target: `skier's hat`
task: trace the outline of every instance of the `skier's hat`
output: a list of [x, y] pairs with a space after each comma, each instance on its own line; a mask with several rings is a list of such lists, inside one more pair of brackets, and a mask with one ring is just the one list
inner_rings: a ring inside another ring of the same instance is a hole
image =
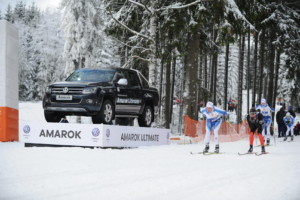
[[208, 107], [213, 108], [214, 106], [212, 102], [207, 102], [206, 107]]
[[256, 110], [253, 106], [250, 110], [250, 114], [252, 111], [252, 113], [257, 111]]
[[290, 117], [291, 115], [288, 111], [286, 114], [286, 117]]
[[264, 103], [266, 103], [266, 99], [262, 99], [261, 101], [262, 105]]

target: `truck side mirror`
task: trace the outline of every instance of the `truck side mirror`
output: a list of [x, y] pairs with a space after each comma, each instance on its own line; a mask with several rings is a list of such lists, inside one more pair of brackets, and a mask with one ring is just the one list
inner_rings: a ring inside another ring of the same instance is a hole
[[119, 79], [117, 83], [119, 85], [123, 86], [127, 86], [128, 84], [128, 83], [127, 79], [123, 78], [121, 79]]

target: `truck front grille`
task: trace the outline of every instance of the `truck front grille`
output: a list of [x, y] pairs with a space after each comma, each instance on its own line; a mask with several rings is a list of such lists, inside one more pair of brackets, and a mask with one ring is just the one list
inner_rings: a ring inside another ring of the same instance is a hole
[[[54, 94], [78, 94], [82, 94], [83, 88], [80, 87], [53, 87], [51, 91]], [[64, 91], [65, 89], [66, 88], [68, 89], [68, 92], [67, 93]]]

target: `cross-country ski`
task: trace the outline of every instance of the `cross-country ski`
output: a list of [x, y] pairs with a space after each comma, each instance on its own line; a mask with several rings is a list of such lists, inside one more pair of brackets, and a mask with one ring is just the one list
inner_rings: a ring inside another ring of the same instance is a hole
[[268, 154], [270, 152], [265, 152], [261, 153], [255, 153], [256, 156], [259, 156]]

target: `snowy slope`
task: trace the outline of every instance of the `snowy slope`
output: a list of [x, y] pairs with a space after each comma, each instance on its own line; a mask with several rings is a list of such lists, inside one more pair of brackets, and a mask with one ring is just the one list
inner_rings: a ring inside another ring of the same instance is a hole
[[[300, 193], [300, 170], [296, 168], [300, 166], [300, 139], [298, 135], [293, 142], [281, 142], [282, 138], [276, 138], [276, 146], [272, 138], [272, 146], [265, 148], [271, 154], [260, 156], [250, 155], [238, 156], [236, 152], [245, 152], [248, 148], [248, 141], [244, 140], [231, 143], [221, 143], [220, 148], [226, 154], [209, 156], [199, 155], [190, 155], [190, 151], [200, 151], [204, 148], [203, 144], [175, 145], [118, 150], [112, 149], [57, 148], [42, 147], [25, 148], [23, 144], [18, 142], [8, 143], [0, 143], [0, 199], [16, 199], [29, 200], [53, 199], [58, 200], [75, 199], [151, 200], [155, 199], [170, 200], [193, 199], [210, 200], [230, 200], [234, 199], [243, 200], [298, 200]], [[20, 116], [22, 121], [26, 115], [28, 120], [43, 121], [41, 103], [20, 103]], [[260, 151], [260, 147], [254, 147], [256, 152]]]

